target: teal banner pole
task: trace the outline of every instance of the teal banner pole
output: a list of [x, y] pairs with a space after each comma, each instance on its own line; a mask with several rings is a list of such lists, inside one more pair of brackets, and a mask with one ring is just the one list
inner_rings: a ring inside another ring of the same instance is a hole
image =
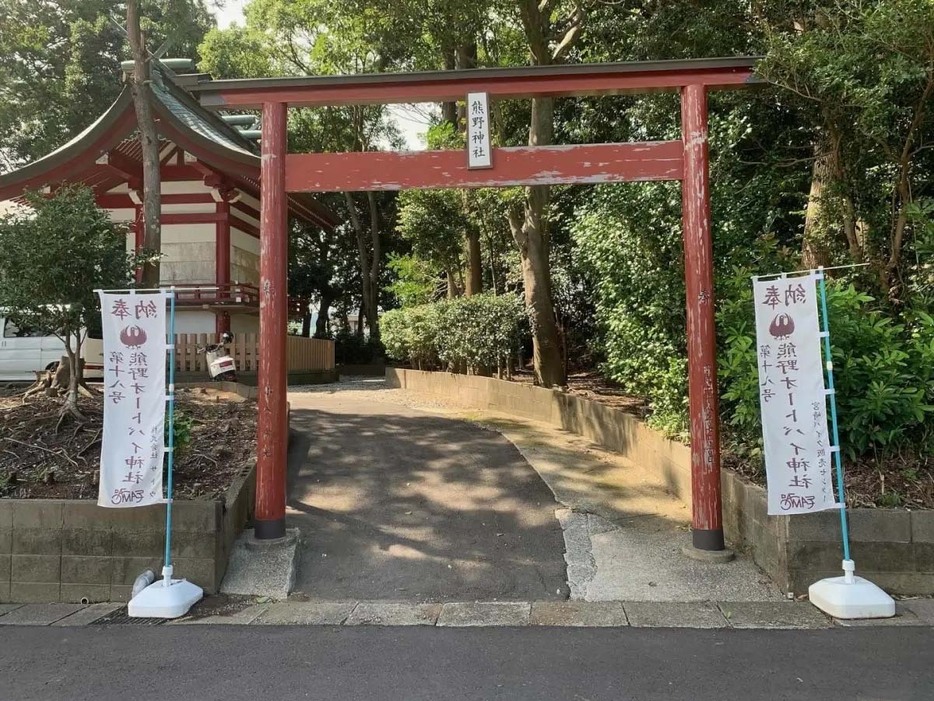
[[829, 313], [824, 268], [818, 268], [818, 281], [822, 321], [822, 330], [828, 393], [830, 408], [834, 459], [838, 498], [840, 505], [840, 513], [844, 560], [850, 560], [850, 546], [844, 484], [835, 392], [834, 377], [829, 326]]
[[168, 434], [166, 450], [167, 455], [166, 520], [166, 531], [164, 564], [166, 568], [171, 568], [171, 542], [172, 520], [173, 489], [174, 447], [175, 367], [175, 317], [176, 295], [173, 287], [169, 293], [170, 297], [169, 306], [169, 321], [167, 342], [168, 358], [168, 375], [167, 410]]

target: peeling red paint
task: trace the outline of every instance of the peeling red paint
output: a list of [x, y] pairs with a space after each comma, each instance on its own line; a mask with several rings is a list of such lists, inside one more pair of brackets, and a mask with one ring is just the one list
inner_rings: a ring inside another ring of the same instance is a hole
[[492, 169], [468, 170], [467, 153], [461, 150], [410, 152], [367, 152], [292, 154], [286, 155], [286, 188], [288, 192], [384, 190], [450, 187], [488, 187], [545, 184], [577, 184], [680, 179], [682, 174], [683, 145], [676, 141], [659, 142], [500, 148], [494, 149]]
[[684, 147], [684, 178], [682, 182], [689, 374], [689, 396], [691, 445], [693, 526], [694, 530], [713, 531], [721, 529], [720, 460], [712, 247], [709, 184], [709, 167], [706, 88], [702, 85], [689, 85], [682, 90], [682, 127]]
[[285, 518], [286, 451], [287, 429], [286, 380], [287, 269], [288, 246], [287, 199], [284, 191], [286, 135], [286, 104], [269, 102], [263, 106], [263, 124], [261, 189], [260, 286], [261, 290], [258, 383], [258, 448], [257, 452], [255, 517], [257, 521], [275, 522]]

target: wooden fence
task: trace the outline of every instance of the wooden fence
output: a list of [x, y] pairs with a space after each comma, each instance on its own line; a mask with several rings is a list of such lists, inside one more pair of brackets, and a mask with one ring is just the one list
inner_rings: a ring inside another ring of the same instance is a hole
[[[334, 341], [294, 336], [287, 336], [287, 354], [288, 372], [305, 372], [331, 370], [335, 369]], [[205, 354], [198, 350], [215, 341], [215, 334], [176, 334], [176, 370], [180, 372], [206, 372]], [[235, 334], [233, 342], [227, 346], [239, 372], [257, 372], [259, 362], [257, 334]]]

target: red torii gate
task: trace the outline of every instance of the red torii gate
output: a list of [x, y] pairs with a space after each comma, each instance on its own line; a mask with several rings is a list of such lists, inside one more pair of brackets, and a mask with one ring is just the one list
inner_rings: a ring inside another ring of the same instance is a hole
[[[288, 309], [287, 284], [288, 235], [286, 193], [624, 182], [655, 180], [682, 180], [687, 316], [694, 549], [720, 552], [724, 547], [721, 513], [719, 427], [709, 179], [707, 90], [737, 87], [753, 83], [754, 57], [675, 61], [547, 66], [412, 73], [209, 81], [195, 87], [205, 108], [262, 108], [261, 247], [259, 400], [255, 532], [258, 539], [273, 539], [285, 536], [287, 411], [285, 335]], [[679, 89], [681, 96], [682, 137], [680, 141], [503, 148], [494, 148], [492, 169], [468, 169], [466, 151], [320, 153], [288, 154], [286, 144], [287, 106], [325, 106], [456, 101], [473, 92], [485, 92], [493, 98], [557, 97], [644, 92]]]

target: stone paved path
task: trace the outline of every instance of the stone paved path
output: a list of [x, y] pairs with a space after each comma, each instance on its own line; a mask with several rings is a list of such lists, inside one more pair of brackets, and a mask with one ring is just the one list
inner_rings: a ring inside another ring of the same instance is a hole
[[424, 602], [461, 600], [542, 600], [567, 598], [563, 532], [554, 512], [558, 506], [550, 490], [509, 441], [496, 432], [469, 423], [429, 414], [398, 405], [375, 402], [340, 386], [290, 394], [292, 438], [290, 449], [288, 523], [303, 533], [295, 591], [315, 600], [382, 599]]

